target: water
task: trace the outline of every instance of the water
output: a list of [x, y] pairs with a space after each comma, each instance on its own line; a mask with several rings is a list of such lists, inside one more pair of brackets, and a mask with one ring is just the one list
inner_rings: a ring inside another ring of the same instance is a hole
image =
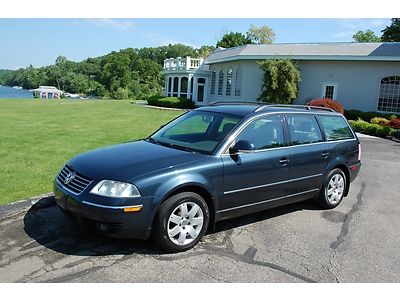
[[18, 98], [29, 99], [33, 99], [33, 94], [27, 90], [21, 89], [15, 89], [11, 87], [4, 86], [0, 86], [0, 99], [3, 98]]

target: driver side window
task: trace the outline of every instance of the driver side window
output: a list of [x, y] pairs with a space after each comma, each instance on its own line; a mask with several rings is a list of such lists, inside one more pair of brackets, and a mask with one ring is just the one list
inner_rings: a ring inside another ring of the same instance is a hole
[[280, 116], [276, 115], [271, 116], [267, 116], [259, 118], [250, 122], [240, 133], [236, 138], [236, 142], [240, 140], [244, 140], [248, 141], [254, 145], [256, 150], [271, 149], [271, 148], [282, 147], [284, 144], [283, 130]]

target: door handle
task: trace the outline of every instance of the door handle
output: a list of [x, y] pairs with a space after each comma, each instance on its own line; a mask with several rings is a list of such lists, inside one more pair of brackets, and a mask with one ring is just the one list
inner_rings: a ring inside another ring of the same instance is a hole
[[329, 153], [325, 151], [324, 151], [321, 156], [325, 159], [329, 157]]
[[280, 164], [285, 165], [289, 162], [289, 159], [285, 158], [281, 158], [279, 161]]

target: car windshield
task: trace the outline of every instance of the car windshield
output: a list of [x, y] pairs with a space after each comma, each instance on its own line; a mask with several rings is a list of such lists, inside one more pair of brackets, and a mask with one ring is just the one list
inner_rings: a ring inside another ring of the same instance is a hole
[[160, 144], [168, 147], [180, 149], [185, 151], [196, 152], [207, 154], [211, 154], [239, 122], [244, 117], [213, 112], [199, 111], [192, 111], [179, 117], [162, 128], [150, 137], [148, 139], [149, 142]]

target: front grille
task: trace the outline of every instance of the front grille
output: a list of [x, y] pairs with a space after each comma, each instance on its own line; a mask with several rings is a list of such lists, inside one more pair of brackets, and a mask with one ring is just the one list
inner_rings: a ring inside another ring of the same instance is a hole
[[[69, 167], [66, 164], [65, 166], [60, 172], [57, 177], [57, 181], [60, 185], [68, 190], [73, 193], [77, 195], [81, 194], [87, 187], [92, 181], [91, 179], [74, 171]], [[67, 178], [69, 174], [74, 174], [74, 175], [71, 181], [67, 182], [66, 179]]]

